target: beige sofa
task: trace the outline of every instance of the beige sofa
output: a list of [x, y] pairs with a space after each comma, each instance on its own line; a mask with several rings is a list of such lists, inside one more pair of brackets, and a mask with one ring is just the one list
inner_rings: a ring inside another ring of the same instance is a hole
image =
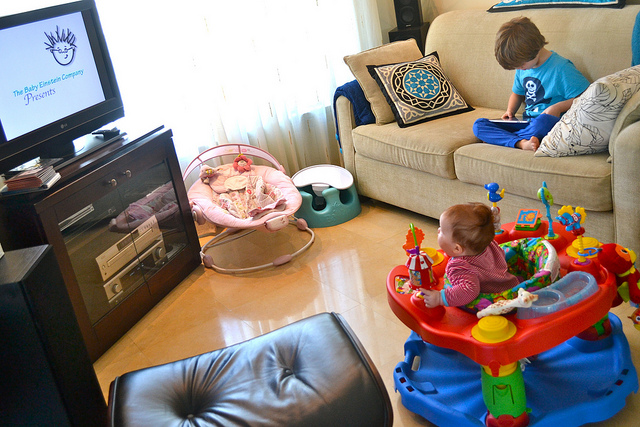
[[427, 35], [425, 53], [437, 51], [446, 74], [463, 97], [476, 110], [403, 128], [394, 123], [355, 126], [352, 104], [344, 96], [337, 98], [336, 107], [339, 136], [342, 144], [345, 167], [353, 174], [359, 194], [435, 218], [450, 205], [470, 201], [487, 201], [484, 184], [496, 181], [505, 191], [504, 199], [499, 202], [503, 222], [514, 221], [520, 208], [538, 208], [544, 216], [546, 210], [537, 197], [538, 190], [545, 180], [555, 202], [551, 211], [554, 216], [563, 204], [586, 208], [585, 233], [604, 242], [615, 242], [640, 252], [640, 122], [640, 91], [632, 97], [618, 116], [609, 145], [609, 152], [569, 157], [534, 157], [532, 152], [481, 143], [472, 133], [472, 122], [481, 117], [499, 117], [504, 112], [515, 72], [502, 70], [492, 53], [495, 35], [500, 25], [513, 17], [524, 15], [531, 18], [548, 40], [548, 48], [572, 60], [590, 82], [631, 66], [631, 35], [640, 6], [629, 5], [622, 9], [583, 8], [565, 9], [535, 9], [515, 12], [491, 13], [479, 10], [461, 10], [442, 14], [432, 22]]

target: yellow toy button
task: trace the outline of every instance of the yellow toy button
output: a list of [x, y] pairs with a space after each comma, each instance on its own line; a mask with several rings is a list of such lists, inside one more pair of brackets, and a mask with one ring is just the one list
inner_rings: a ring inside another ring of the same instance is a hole
[[[567, 247], [566, 250], [566, 254], [574, 258], [579, 258], [579, 240], [577, 239], [572, 242], [571, 246]], [[592, 237], [582, 237], [583, 248], [598, 248], [601, 246], [600, 242], [596, 239]], [[592, 253], [585, 254], [585, 258], [593, 258], [597, 257], [597, 253], [593, 250]]]
[[501, 316], [488, 316], [480, 319], [477, 324], [473, 327], [471, 332], [473, 337], [480, 342], [489, 343], [496, 343], [505, 341], [515, 335], [516, 331], [516, 327], [512, 322]]

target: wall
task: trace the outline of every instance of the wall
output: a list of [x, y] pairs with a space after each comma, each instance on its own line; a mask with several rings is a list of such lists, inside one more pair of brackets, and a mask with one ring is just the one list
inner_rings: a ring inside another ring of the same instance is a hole
[[466, 9], [482, 9], [487, 10], [493, 5], [499, 2], [501, 0], [424, 0], [422, 5], [424, 8], [424, 3], [434, 3], [438, 13], [442, 13], [453, 10]]
[[[438, 15], [452, 10], [467, 9], [482, 9], [486, 10], [500, 0], [420, 0], [424, 22], [430, 22]], [[394, 5], [394, 0], [377, 0], [382, 34], [383, 43], [388, 43], [388, 32], [397, 27]]]
[[[422, 9], [423, 19], [424, 22], [430, 22], [438, 15], [452, 10], [469, 9], [481, 9], [485, 10], [502, 0], [420, 0]], [[385, 44], [389, 41], [388, 36], [388, 32], [397, 27], [395, 15], [394, 0], [377, 0], [383, 41]], [[627, 0], [625, 4], [640, 4], [640, 0]]]

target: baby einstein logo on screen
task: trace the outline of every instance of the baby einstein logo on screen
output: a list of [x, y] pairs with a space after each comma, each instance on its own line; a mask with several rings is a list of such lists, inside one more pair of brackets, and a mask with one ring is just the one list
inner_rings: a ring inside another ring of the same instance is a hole
[[45, 32], [48, 42], [45, 42], [46, 47], [52, 54], [57, 63], [63, 66], [66, 66], [72, 63], [75, 57], [75, 53], [77, 48], [75, 44], [76, 36], [68, 29], [60, 31], [59, 27], [57, 25], [56, 27], [55, 35], [52, 31], [49, 35]]

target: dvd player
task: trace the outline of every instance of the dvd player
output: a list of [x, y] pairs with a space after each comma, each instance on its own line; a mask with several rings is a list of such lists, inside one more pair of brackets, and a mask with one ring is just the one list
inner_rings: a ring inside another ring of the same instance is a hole
[[144, 278], [145, 271], [159, 268], [165, 264], [167, 255], [165, 246], [161, 235], [157, 241], [141, 253], [139, 257], [134, 260], [103, 285], [107, 298], [110, 304], [114, 304], [120, 297], [126, 295], [131, 288], [136, 288], [144, 282]]
[[126, 265], [138, 255], [138, 251], [142, 251], [158, 239], [162, 240], [161, 233], [156, 217], [153, 214], [151, 217], [135, 229], [126, 235], [97, 257], [95, 258], [103, 280], [108, 279]]

